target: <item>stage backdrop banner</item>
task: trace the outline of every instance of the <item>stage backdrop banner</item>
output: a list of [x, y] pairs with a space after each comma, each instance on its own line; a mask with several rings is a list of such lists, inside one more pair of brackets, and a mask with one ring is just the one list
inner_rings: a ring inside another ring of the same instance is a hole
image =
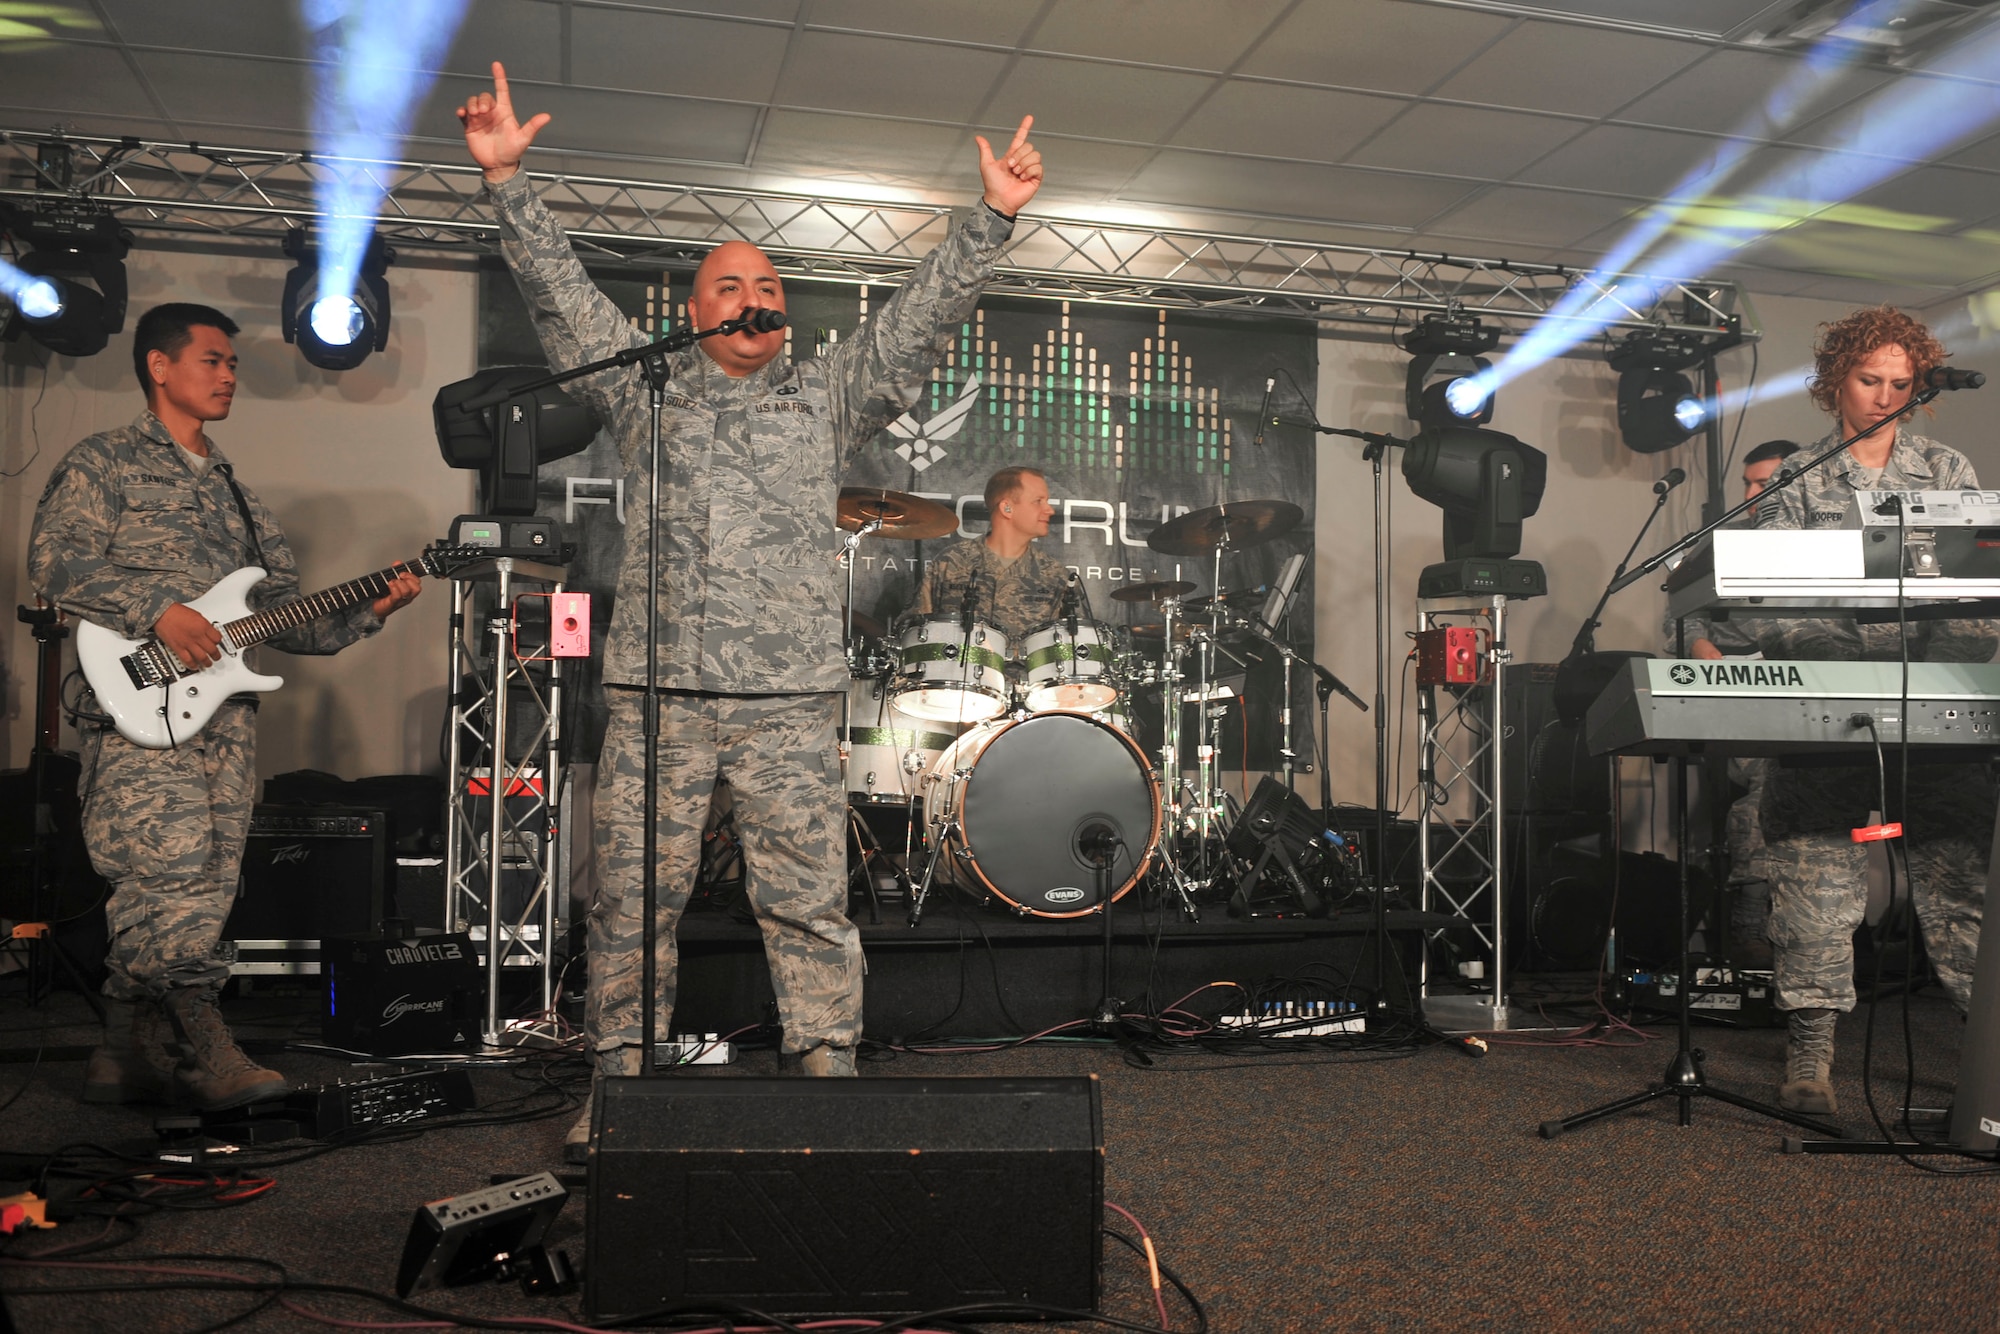
[[[1202, 317], [1174, 310], [988, 297], [961, 328], [917, 407], [863, 448], [844, 485], [886, 487], [930, 497], [955, 510], [958, 533], [922, 543], [864, 538], [855, 573], [856, 607], [888, 623], [911, 605], [924, 567], [949, 544], [985, 534], [984, 482], [999, 468], [1026, 464], [1047, 474], [1055, 514], [1042, 547], [1078, 573], [1095, 619], [1115, 627], [1158, 622], [1157, 609], [1110, 598], [1123, 585], [1180, 577], [1207, 594], [1215, 582], [1212, 556], [1168, 556], [1148, 548], [1146, 538], [1165, 519], [1227, 501], [1283, 500], [1305, 512], [1299, 527], [1275, 541], [1223, 557], [1221, 587], [1245, 591], [1273, 581], [1288, 556], [1310, 546], [1316, 487], [1311, 436], [1290, 427], [1271, 428], [1262, 447], [1251, 443], [1267, 379], [1277, 379], [1277, 403], [1316, 401], [1316, 346], [1313, 326], [1294, 321]], [[562, 521], [579, 550], [570, 567], [572, 586], [593, 593], [593, 633], [602, 639], [624, 540], [643, 517], [643, 476], [624, 476], [606, 436], [584, 452], [542, 468], [540, 511]], [[809, 357], [847, 340], [894, 289], [788, 281], [788, 354]], [[511, 277], [495, 265], [481, 274], [481, 365], [541, 365], [542, 359]], [[593, 276], [640, 330], [654, 337], [685, 321], [686, 276], [592, 267]], [[1238, 649], [1250, 664], [1250, 735], [1247, 750], [1234, 708], [1221, 740], [1225, 768], [1276, 766], [1278, 691], [1272, 665]], [[1295, 649], [1310, 657], [1313, 597], [1309, 562], [1286, 631]], [[593, 757], [601, 734], [601, 709], [593, 679], [582, 693], [578, 759]], [[1309, 684], [1295, 682], [1295, 720], [1308, 719]], [[1155, 747], [1162, 719], [1141, 719], [1142, 743]]]

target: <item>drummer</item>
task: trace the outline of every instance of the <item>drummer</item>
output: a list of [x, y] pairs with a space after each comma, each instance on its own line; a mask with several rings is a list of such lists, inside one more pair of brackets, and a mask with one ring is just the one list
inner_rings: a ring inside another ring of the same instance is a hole
[[1072, 577], [1064, 566], [1032, 544], [1047, 533], [1053, 512], [1046, 476], [1032, 467], [1010, 466], [990, 476], [983, 494], [991, 521], [984, 540], [953, 543], [944, 555], [930, 562], [913, 611], [919, 614], [944, 615], [961, 612], [970, 589], [975, 621], [1001, 630], [1011, 645], [1020, 645], [1031, 633], [1065, 615], [1064, 598]]

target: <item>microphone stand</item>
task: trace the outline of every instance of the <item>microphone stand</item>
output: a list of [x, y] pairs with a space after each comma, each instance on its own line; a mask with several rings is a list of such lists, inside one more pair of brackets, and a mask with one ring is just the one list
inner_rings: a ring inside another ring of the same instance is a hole
[[1618, 564], [1610, 581], [1591, 612], [1582, 623], [1565, 662], [1572, 662], [1595, 651], [1594, 633], [1601, 625], [1600, 617], [1639, 545], [1662, 510], [1674, 488], [1670, 486], [1656, 490], [1655, 503], [1625, 554]]
[[[1540, 1123], [1541, 1138], [1549, 1139], [1602, 1118], [1667, 1097], [1677, 1098], [1679, 1125], [1691, 1125], [1693, 1099], [1704, 1096], [1768, 1117], [1839, 1138], [1840, 1128], [1710, 1085], [1691, 1043], [1690, 890], [1687, 806], [1689, 758], [1676, 756], [1674, 791], [1677, 815], [1678, 923], [1681, 944], [1678, 986], [1678, 1047], [1662, 1079], [1641, 1091], [1564, 1118]], [[1749, 498], [1649, 558], [1628, 574], [1614, 577], [1598, 607], [1600, 612], [1609, 595], [1647, 575], [1710, 533], [1861, 440], [1898, 421], [1937, 397], [1942, 390], [1931, 386], [1914, 395], [1902, 408], [1818, 455], [1794, 471], [1783, 470], [1757, 497]]]

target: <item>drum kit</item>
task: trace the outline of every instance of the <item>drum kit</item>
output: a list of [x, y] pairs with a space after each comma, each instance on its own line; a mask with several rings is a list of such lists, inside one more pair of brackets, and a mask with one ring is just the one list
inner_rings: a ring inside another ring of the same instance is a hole
[[[1153, 874], [1189, 918], [1223, 866], [1222, 826], [1230, 814], [1218, 763], [1215, 704], [1234, 692], [1218, 682], [1223, 658], [1244, 664], [1229, 646], [1256, 636], [1284, 658], [1286, 700], [1296, 654], [1275, 635], [1284, 597], [1246, 615], [1247, 594], [1222, 592], [1191, 600], [1196, 584], [1180, 579], [1121, 585], [1110, 596], [1157, 612], [1154, 624], [1117, 628], [1073, 614], [1031, 631], [1018, 645], [968, 609], [907, 616], [887, 627], [853, 609], [854, 556], [864, 538], [915, 540], [952, 534], [958, 517], [944, 504], [882, 488], [842, 488], [838, 511], [849, 566], [845, 649], [851, 677], [841, 735], [852, 827], [862, 855], [857, 871], [875, 895], [878, 871], [905, 893], [915, 927], [934, 883], [950, 884], [1031, 917], [1075, 919], [1113, 903]], [[1157, 527], [1147, 544], [1163, 554], [1208, 557], [1217, 591], [1226, 557], [1280, 537], [1301, 522], [1302, 510], [1283, 501], [1247, 501], [1188, 512]], [[885, 807], [908, 813], [902, 859], [888, 857], [860, 814]], [[1160, 750], [1150, 757], [1133, 736], [1133, 718], [1155, 691], [1163, 725]], [[1182, 709], [1196, 704], [1193, 773], [1182, 773]], [[1281, 751], [1288, 774], [1294, 758], [1287, 705]], [[1304, 557], [1298, 556], [1279, 583], [1287, 596]]]

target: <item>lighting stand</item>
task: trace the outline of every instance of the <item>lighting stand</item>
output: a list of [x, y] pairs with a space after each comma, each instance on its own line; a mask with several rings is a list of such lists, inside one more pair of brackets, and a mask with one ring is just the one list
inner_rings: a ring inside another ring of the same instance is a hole
[[[1567, 1117], [1540, 1123], [1539, 1132], [1545, 1140], [1616, 1113], [1670, 1096], [1677, 1099], [1679, 1125], [1690, 1126], [1693, 1099], [1704, 1096], [1839, 1139], [1840, 1128], [1709, 1085], [1692, 1045], [1691, 1024], [1690, 877], [1688, 859], [1687, 808], [1688, 758], [1676, 756], [1674, 794], [1677, 812], [1678, 922], [1681, 949], [1676, 1052], [1660, 1081], [1639, 1092]], [[1787, 486], [1881, 428], [1892, 424], [1935, 398], [1941, 390], [1931, 387], [1913, 396], [1903, 408], [1812, 458], [1797, 470], [1782, 469], [1759, 496], [1744, 501], [1681, 538], [1628, 573], [1612, 580], [1605, 597], [1662, 567], [1674, 554], [1685, 550], [1768, 495]], [[1677, 652], [1684, 652], [1684, 623], [1677, 623]]]

